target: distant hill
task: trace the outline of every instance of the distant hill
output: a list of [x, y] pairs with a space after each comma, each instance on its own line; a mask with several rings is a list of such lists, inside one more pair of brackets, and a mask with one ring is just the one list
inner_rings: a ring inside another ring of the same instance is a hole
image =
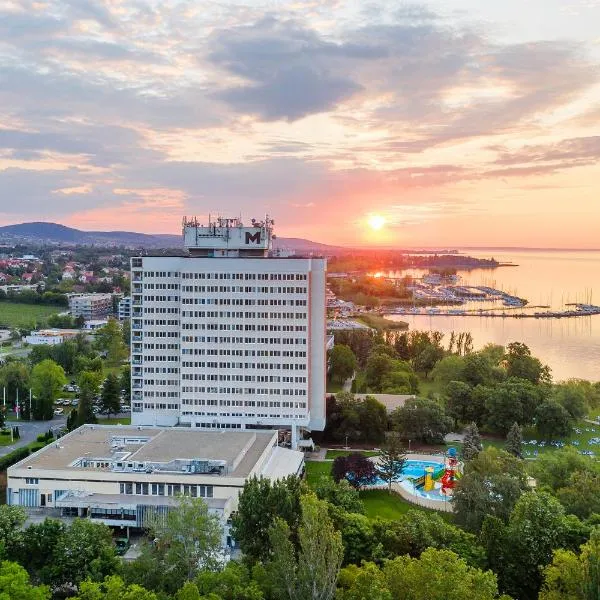
[[[161, 248], [178, 248], [182, 246], [182, 236], [166, 234], [147, 234], [125, 231], [84, 231], [55, 223], [41, 222], [30, 222], [0, 227], [0, 243], [13, 243], [77, 245], [118, 246], [154, 249]], [[316, 251], [326, 253], [336, 251], [336, 247], [318, 243], [299, 238], [281, 238], [277, 237], [274, 243], [275, 248], [284, 248], [302, 252]]]

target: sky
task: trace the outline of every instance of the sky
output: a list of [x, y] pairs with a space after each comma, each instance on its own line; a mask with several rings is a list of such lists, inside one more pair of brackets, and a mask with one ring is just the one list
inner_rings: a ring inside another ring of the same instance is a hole
[[31, 221], [50, 221], [89, 230], [128, 230], [153, 233], [179, 233], [183, 215], [260, 217], [267, 213], [275, 219], [277, 234], [342, 245], [428, 246], [499, 246], [599, 248], [600, 221], [600, 0], [432, 0], [426, 3], [383, 0], [0, 0], [0, 225]]

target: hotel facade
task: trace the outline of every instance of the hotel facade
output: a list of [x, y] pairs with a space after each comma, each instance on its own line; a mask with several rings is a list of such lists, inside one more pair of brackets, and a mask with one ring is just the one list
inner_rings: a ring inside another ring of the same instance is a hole
[[326, 330], [326, 259], [310, 257], [281, 257], [272, 255], [273, 223], [270, 218], [247, 227], [238, 219], [219, 219], [202, 226], [195, 220], [184, 220], [183, 230], [186, 252], [184, 256], [144, 256], [131, 258], [132, 302], [131, 306], [132, 348], [132, 423], [137, 425], [186, 426], [205, 429], [289, 428], [294, 448], [301, 430], [323, 430], [325, 422]]

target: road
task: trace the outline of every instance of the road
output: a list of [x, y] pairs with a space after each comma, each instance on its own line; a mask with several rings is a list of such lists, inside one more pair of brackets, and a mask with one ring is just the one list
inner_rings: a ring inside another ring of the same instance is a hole
[[51, 421], [6, 421], [7, 426], [19, 426], [20, 438], [10, 445], [0, 447], [0, 456], [3, 456], [20, 447], [27, 445], [36, 440], [37, 436], [41, 434], [45, 434], [50, 428], [55, 431], [66, 425], [66, 417], [62, 416], [54, 416]]

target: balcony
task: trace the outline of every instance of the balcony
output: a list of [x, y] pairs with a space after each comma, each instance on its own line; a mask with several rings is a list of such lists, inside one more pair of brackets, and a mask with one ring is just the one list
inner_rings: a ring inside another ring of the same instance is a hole
[[132, 383], [132, 389], [137, 390], [142, 390], [143, 388], [143, 383], [141, 380], [137, 380]]
[[134, 321], [131, 325], [131, 329], [134, 330], [140, 330], [143, 328], [141, 322], [138, 322], [140, 323]]
[[132, 298], [132, 305], [135, 306], [140, 306], [142, 303], [142, 295], [133, 295]]
[[137, 342], [139, 342], [143, 340], [143, 335], [141, 334], [136, 334], [132, 335], [132, 341]]
[[142, 377], [143, 375], [142, 370], [141, 368], [135, 369], [135, 367], [131, 375], [134, 377]]
[[140, 358], [132, 358], [131, 363], [133, 365], [142, 365], [142, 359]]
[[138, 402], [142, 401], [142, 396], [141, 392], [134, 392], [132, 396], [132, 400], [134, 401], [138, 401]]

